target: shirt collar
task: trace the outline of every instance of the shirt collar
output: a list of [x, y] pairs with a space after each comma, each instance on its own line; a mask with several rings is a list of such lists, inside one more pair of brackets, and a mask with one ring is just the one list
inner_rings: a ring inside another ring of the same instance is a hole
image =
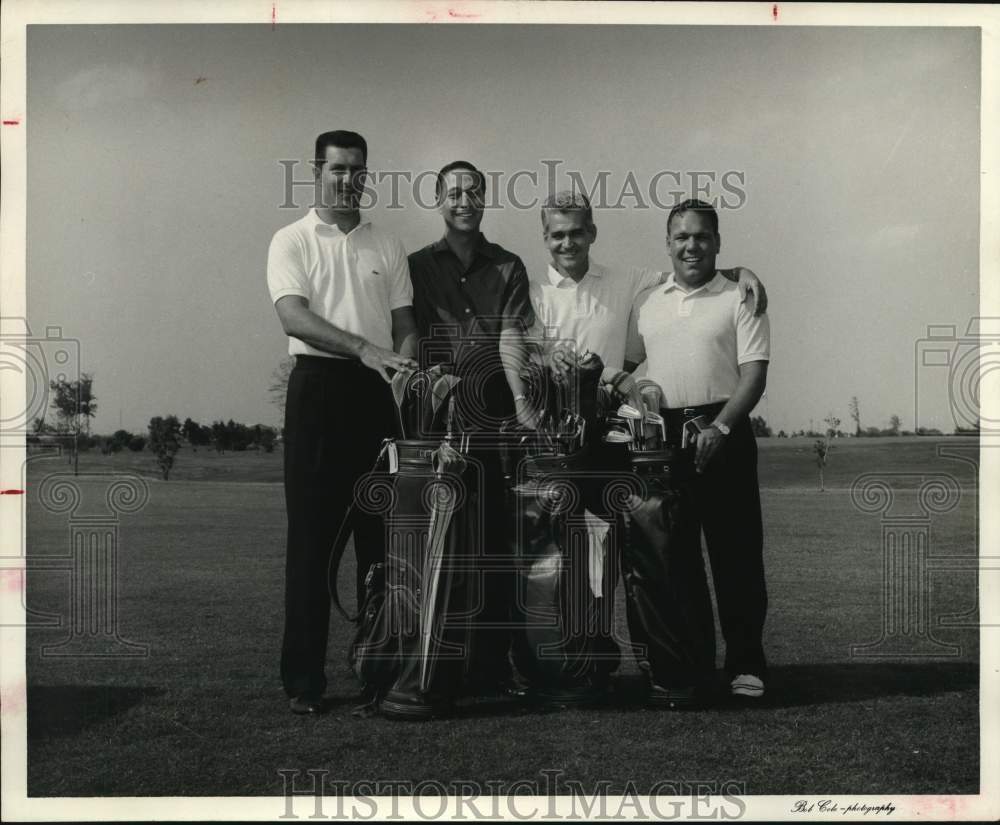
[[[717, 293], [723, 291], [727, 279], [717, 270], [715, 275], [705, 284], [693, 290], [685, 292], [689, 295], [704, 291], [712, 293]], [[675, 277], [675, 273], [671, 271], [665, 281], [662, 288], [664, 292], [668, 292], [672, 289], [677, 289], [683, 292]]]
[[334, 224], [328, 224], [320, 218], [316, 209], [311, 209], [308, 214], [314, 230], [321, 233], [337, 235], [345, 237], [367, 226], [370, 226], [370, 222], [362, 216], [358, 225], [348, 233], [344, 233]]
[[[475, 254], [481, 255], [492, 260], [500, 256], [500, 247], [488, 241], [483, 233], [480, 233], [474, 250]], [[430, 246], [435, 253], [449, 251], [451, 250], [445, 237], [443, 237]]]
[[592, 276], [596, 278], [604, 277], [605, 272], [605, 268], [591, 259], [586, 274], [577, 282], [573, 282], [573, 279], [564, 275], [556, 269], [554, 265], [550, 263], [548, 266], [547, 274], [549, 282], [554, 286], [559, 286], [565, 281], [570, 281], [577, 285], [587, 278]]

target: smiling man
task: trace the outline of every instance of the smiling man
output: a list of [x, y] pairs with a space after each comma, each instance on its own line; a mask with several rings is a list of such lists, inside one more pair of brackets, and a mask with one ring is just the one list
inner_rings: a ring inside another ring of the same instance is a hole
[[[423, 341], [446, 347], [460, 381], [455, 391], [457, 412], [462, 431], [476, 433], [480, 443], [487, 443], [512, 416], [528, 427], [535, 422], [521, 374], [526, 355], [525, 333], [534, 323], [526, 269], [518, 256], [487, 240], [479, 229], [484, 215], [485, 176], [468, 161], [454, 161], [441, 169], [437, 177], [437, 195], [446, 232], [440, 240], [412, 254], [409, 259], [417, 324]], [[482, 514], [485, 546], [474, 549], [483, 559], [477, 573], [481, 578], [484, 599], [474, 620], [477, 624], [471, 692], [492, 693], [510, 689], [510, 609], [513, 591], [504, 506], [504, 481], [497, 448], [474, 449], [472, 455], [483, 467]], [[428, 348], [421, 346], [421, 360], [427, 359]]]
[[[415, 369], [416, 329], [412, 306], [412, 291], [405, 252], [399, 241], [361, 217], [358, 206], [366, 174], [367, 145], [362, 135], [347, 131], [324, 132], [316, 139], [314, 167], [322, 204], [274, 234], [268, 254], [267, 286], [296, 363], [289, 378], [285, 411], [284, 478], [288, 525], [286, 567], [285, 624], [281, 658], [281, 678], [294, 714], [314, 714], [324, 711], [325, 665], [331, 600], [326, 578], [336, 533], [352, 501], [355, 483], [372, 465], [383, 438], [394, 435], [394, 406], [389, 384], [390, 371]], [[372, 517], [358, 514], [353, 524], [357, 562], [359, 600], [370, 563], [382, 560], [383, 526]], [[355, 405], [365, 404], [361, 415]]]
[[[570, 353], [574, 348], [577, 355], [589, 351], [601, 357], [605, 365], [604, 382], [618, 381], [617, 388], [623, 396], [632, 392], [633, 380], [620, 374], [624, 367], [630, 315], [636, 299], [643, 291], [660, 283], [664, 276], [659, 271], [636, 267], [609, 267], [590, 259], [590, 249], [599, 237], [590, 202], [583, 193], [566, 190], [549, 195], [541, 209], [543, 239], [551, 257], [547, 272], [531, 278], [530, 295], [537, 322], [535, 333], [557, 344], [551, 358], [557, 371], [571, 361]], [[748, 268], [721, 270], [725, 278], [738, 282], [741, 300], [751, 295], [756, 313], [765, 311], [767, 298], [762, 284]]]
[[648, 375], [662, 387], [669, 408], [664, 410], [669, 439], [678, 441], [685, 422], [702, 415], [710, 424], [698, 433], [694, 461], [698, 476], [695, 485], [696, 504], [710, 559], [721, 627], [726, 645], [726, 665], [732, 695], [754, 699], [763, 696], [766, 667], [762, 638], [767, 602], [763, 563], [762, 521], [757, 473], [757, 446], [748, 416], [764, 392], [770, 355], [770, 327], [767, 315], [754, 316], [740, 299], [738, 289], [715, 268], [721, 245], [717, 212], [710, 205], [694, 199], [682, 202], [668, 214], [667, 245], [674, 269], [664, 282], [637, 298], [626, 359], [637, 363], [648, 357]]

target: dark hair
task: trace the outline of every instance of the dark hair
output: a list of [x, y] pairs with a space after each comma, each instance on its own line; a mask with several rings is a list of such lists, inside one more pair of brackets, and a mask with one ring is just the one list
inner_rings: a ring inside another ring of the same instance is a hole
[[326, 148], [330, 146], [345, 149], [360, 149], [365, 165], [367, 161], [367, 142], [360, 134], [351, 131], [337, 130], [322, 133], [316, 138], [315, 147], [315, 162], [320, 168], [326, 160]]
[[574, 189], [557, 192], [548, 196], [541, 207], [541, 217], [543, 229], [547, 230], [547, 211], [570, 212], [582, 212], [587, 226], [594, 229], [594, 225], [591, 203], [585, 194]]
[[462, 160], [457, 160], [447, 164], [437, 173], [436, 184], [436, 195], [440, 198], [441, 192], [444, 185], [444, 176], [450, 172], [459, 169], [463, 169], [472, 172], [477, 182], [477, 188], [485, 195], [486, 183], [485, 177], [482, 172], [470, 162]]
[[669, 213], [666, 225], [667, 233], [669, 237], [671, 222], [675, 216], [690, 211], [698, 212], [704, 215], [708, 220], [714, 234], [718, 234], [719, 230], [719, 221], [717, 212], [711, 205], [702, 201], [695, 199], [687, 199], [673, 207]]

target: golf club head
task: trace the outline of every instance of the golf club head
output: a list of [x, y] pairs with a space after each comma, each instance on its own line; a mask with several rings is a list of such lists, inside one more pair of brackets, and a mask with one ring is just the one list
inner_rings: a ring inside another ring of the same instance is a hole
[[631, 444], [635, 441], [630, 434], [617, 429], [611, 429], [604, 435], [603, 440], [605, 443], [614, 444]]
[[633, 441], [638, 441], [643, 415], [639, 410], [629, 404], [622, 404], [617, 411], [618, 416], [625, 420], [632, 435]]

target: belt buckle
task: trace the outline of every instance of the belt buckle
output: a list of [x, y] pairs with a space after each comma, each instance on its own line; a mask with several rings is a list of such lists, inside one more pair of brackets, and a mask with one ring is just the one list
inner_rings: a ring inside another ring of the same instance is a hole
[[697, 408], [685, 407], [682, 414], [686, 418], [692, 418], [697, 416]]

